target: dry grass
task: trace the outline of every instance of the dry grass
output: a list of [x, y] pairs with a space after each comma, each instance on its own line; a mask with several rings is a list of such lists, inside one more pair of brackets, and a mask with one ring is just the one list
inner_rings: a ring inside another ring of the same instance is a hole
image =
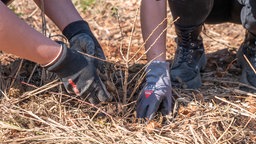
[[[101, 143], [200, 143], [204, 144], [221, 143], [255, 143], [256, 137], [255, 115], [256, 109], [256, 94], [240, 90], [241, 86], [249, 87], [238, 82], [240, 69], [235, 67], [235, 52], [243, 38], [240, 26], [229, 24], [213, 26], [207, 25], [204, 34], [206, 49], [209, 58], [207, 68], [203, 75], [203, 87], [198, 90], [187, 90], [173, 89], [175, 99], [173, 113], [164, 118], [159, 116], [152, 122], [146, 124], [138, 122], [135, 116], [135, 109], [136, 99], [143, 77], [142, 69], [143, 65], [133, 63], [144, 54], [143, 50], [137, 51], [143, 44], [140, 34], [139, 18], [137, 12], [139, 1], [116, 1], [110, 0], [104, 1], [98, 0], [99, 5], [96, 4], [93, 8], [82, 14], [88, 21], [102, 44], [109, 61], [118, 64], [114, 72], [110, 75], [111, 81], [115, 83], [115, 87], [112, 92], [116, 99], [112, 102], [94, 106], [78, 98], [67, 95], [61, 86], [60, 82], [32, 63], [26, 61], [14, 60], [17, 58], [5, 54], [1, 54], [0, 88], [2, 92], [2, 97], [0, 103], [0, 142], [5, 143]], [[15, 3], [16, 11], [24, 20], [40, 31], [41, 27], [40, 11], [28, 0], [22, 0]], [[172, 59], [175, 45], [173, 41], [174, 33], [171, 26], [168, 30], [168, 53], [168, 57]], [[47, 18], [46, 36], [58, 35], [60, 33]], [[139, 63], [145, 64], [145, 55]], [[28, 3], [29, 8], [21, 8]], [[171, 17], [167, 20], [171, 25]], [[120, 63], [124, 66], [119, 67]]]

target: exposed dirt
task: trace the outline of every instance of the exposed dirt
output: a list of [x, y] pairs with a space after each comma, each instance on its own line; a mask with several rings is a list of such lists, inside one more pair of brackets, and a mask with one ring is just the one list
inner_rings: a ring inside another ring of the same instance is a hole
[[[115, 85], [111, 91], [116, 100], [110, 104], [103, 104], [96, 107], [69, 96], [65, 93], [54, 75], [48, 73], [34, 63], [23, 60], [10, 54], [0, 53], [0, 89], [2, 93], [0, 123], [0, 139], [7, 143], [15, 142], [26, 143], [119, 143], [224, 143], [253, 143], [256, 139], [255, 114], [256, 110], [255, 105], [256, 101], [254, 92], [244, 91], [240, 89], [242, 85], [239, 81], [241, 70], [236, 63], [236, 52], [243, 40], [245, 31], [241, 25], [226, 23], [214, 25], [206, 25], [202, 33], [208, 61], [205, 70], [202, 74], [203, 86], [197, 90], [188, 90], [174, 89], [173, 93], [176, 98], [172, 117], [164, 120], [159, 116], [155, 123], [145, 126], [136, 123], [134, 110], [135, 103], [142, 79], [140, 71], [146, 62], [141, 34], [138, 9], [140, 4], [135, 0], [125, 1], [97, 0], [96, 4], [84, 12], [78, 3], [77, 7], [83, 18], [87, 20], [103, 48], [108, 61], [116, 65], [115, 70], [109, 77]], [[29, 0], [19, 0], [10, 6], [20, 17], [38, 31], [42, 31], [41, 11]], [[170, 14], [168, 20], [169, 26], [167, 38], [167, 58], [171, 62], [174, 56], [176, 44], [174, 31]], [[64, 40], [61, 33], [51, 21], [47, 19], [47, 36], [54, 40], [59, 39]], [[128, 53], [129, 59], [135, 56], [129, 63], [127, 88], [125, 88], [125, 59]], [[127, 100], [123, 102], [125, 95]], [[76, 133], [74, 129], [79, 129]]]

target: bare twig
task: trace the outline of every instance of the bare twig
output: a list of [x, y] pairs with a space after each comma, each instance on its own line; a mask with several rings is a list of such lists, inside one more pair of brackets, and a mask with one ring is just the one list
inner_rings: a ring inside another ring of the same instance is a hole
[[240, 109], [242, 111], [250, 115], [247, 115], [252, 118], [256, 119], [256, 115], [252, 113], [238, 105], [228, 101], [224, 99], [220, 98], [216, 96], [215, 97], [215, 98], [229, 104], [235, 107]]
[[252, 65], [250, 61], [248, 60], [247, 56], [243, 54], [243, 56], [253, 71], [255, 75], [256, 74], [256, 70], [255, 69]]

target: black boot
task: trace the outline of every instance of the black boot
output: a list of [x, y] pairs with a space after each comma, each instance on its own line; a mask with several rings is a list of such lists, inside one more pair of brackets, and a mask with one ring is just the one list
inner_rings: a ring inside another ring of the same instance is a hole
[[256, 65], [256, 36], [249, 32], [247, 32], [246, 35], [245, 39], [238, 51], [237, 53], [238, 63], [239, 64], [241, 65], [242, 69], [242, 74], [240, 80], [243, 83], [256, 87], [256, 75], [255, 71]]
[[176, 32], [178, 36], [177, 41], [177, 47], [173, 63], [171, 67], [170, 76], [171, 74], [171, 80], [174, 87], [186, 88], [190, 89], [194, 89], [198, 88], [202, 85], [200, 71], [205, 67], [206, 63], [206, 58], [203, 44], [202, 39], [200, 35], [201, 29], [202, 31], [202, 26], [200, 26], [192, 28], [180, 28], [176, 25]]

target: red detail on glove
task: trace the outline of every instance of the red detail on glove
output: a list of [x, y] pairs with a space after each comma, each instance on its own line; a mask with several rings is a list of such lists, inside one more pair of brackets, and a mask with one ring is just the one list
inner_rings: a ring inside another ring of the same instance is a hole
[[72, 86], [73, 90], [77, 96], [78, 95], [80, 94], [80, 93], [78, 89], [76, 84], [74, 83], [72, 79], [68, 79], [69, 84]]
[[148, 97], [155, 91], [151, 90], [145, 90], [145, 92], [144, 93], [146, 98], [150, 98]]

